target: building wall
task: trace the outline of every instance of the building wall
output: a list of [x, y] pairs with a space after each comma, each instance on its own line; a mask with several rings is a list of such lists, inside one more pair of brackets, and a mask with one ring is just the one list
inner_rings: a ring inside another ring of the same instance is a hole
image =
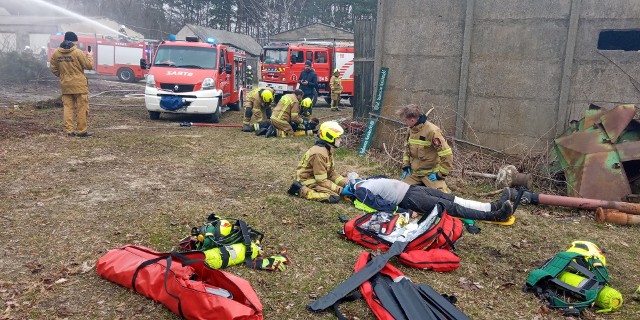
[[[609, 1], [605, 0], [404, 0], [379, 1], [376, 56], [376, 71], [382, 66], [390, 67], [389, 77], [382, 114], [394, 118], [394, 107], [414, 102], [428, 108], [436, 106], [432, 118], [437, 120], [448, 135], [511, 153], [543, 150], [554, 137], [562, 133], [569, 120], [582, 118], [582, 112], [591, 102], [607, 107], [622, 103], [640, 102], [640, 94], [627, 74], [640, 79], [640, 52], [597, 51], [598, 33], [604, 29], [640, 29], [640, 0]], [[376, 136], [375, 147], [386, 141], [383, 133]]]

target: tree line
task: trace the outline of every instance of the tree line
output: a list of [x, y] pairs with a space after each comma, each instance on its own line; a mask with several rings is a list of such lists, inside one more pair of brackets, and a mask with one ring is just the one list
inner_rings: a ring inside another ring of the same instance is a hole
[[249, 35], [263, 43], [267, 41], [270, 35], [318, 22], [351, 31], [355, 20], [375, 18], [377, 0], [353, 0], [349, 1], [337, 0], [92, 0], [50, 0], [50, 2], [86, 16], [103, 16], [124, 24], [152, 39], [166, 39], [169, 34], [174, 34], [186, 24], [194, 24]]

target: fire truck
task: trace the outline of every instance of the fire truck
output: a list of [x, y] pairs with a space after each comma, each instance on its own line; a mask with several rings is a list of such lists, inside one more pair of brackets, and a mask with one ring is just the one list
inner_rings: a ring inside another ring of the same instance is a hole
[[151, 64], [147, 65], [144, 59], [139, 60], [142, 68], [149, 68], [146, 82], [145, 95], [145, 105], [151, 119], [156, 120], [160, 118], [161, 113], [172, 113], [204, 115], [208, 121], [215, 123], [219, 122], [223, 107], [227, 107], [232, 110], [239, 111], [242, 105], [245, 92], [246, 52], [228, 45], [216, 44], [214, 38], [208, 38], [206, 42], [202, 42], [197, 36], [186, 37], [184, 41], [177, 41], [174, 36], [170, 36], [170, 40], [161, 42], [158, 47]]
[[[77, 47], [81, 50], [87, 52], [90, 45], [92, 50], [94, 59], [94, 69], [86, 71], [87, 73], [111, 76], [117, 76], [120, 81], [129, 82], [134, 82], [145, 78], [145, 70], [140, 67], [139, 63], [140, 59], [148, 59], [149, 52], [153, 49], [153, 40], [145, 40], [141, 41], [124, 38], [117, 39], [110, 36], [95, 34], [78, 34], [78, 38]], [[49, 61], [52, 54], [59, 46], [64, 39], [64, 35], [60, 34], [50, 36], [48, 55]]]
[[339, 68], [343, 87], [342, 98], [347, 98], [353, 105], [354, 79], [354, 68], [353, 64], [354, 48], [352, 43], [316, 42], [301, 42], [296, 44], [284, 43], [271, 43], [265, 47], [262, 57], [261, 82], [259, 83], [261, 87], [272, 87], [278, 95], [294, 92], [298, 85], [298, 78], [304, 68], [305, 61], [310, 59], [313, 68], [318, 77], [318, 95], [323, 97], [326, 101], [330, 102], [330, 88], [329, 83], [333, 69]]

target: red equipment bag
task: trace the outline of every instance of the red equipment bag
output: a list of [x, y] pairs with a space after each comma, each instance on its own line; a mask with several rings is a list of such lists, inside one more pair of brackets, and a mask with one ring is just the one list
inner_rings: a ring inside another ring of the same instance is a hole
[[[438, 248], [447, 250], [451, 249], [455, 249], [455, 242], [462, 236], [463, 226], [461, 221], [448, 215], [439, 205], [433, 210], [437, 210], [435, 219], [430, 223], [427, 218], [430, 215], [424, 214], [418, 222], [418, 225], [423, 227], [424, 232], [410, 241], [405, 250], [405, 251], [420, 250], [426, 250]], [[345, 223], [344, 228], [344, 232], [340, 235], [347, 239], [355, 242], [365, 247], [376, 250], [387, 251], [393, 242], [384, 239], [380, 233], [373, 231], [366, 227], [369, 222], [378, 212], [372, 212], [352, 219]], [[389, 234], [389, 228], [385, 228], [384, 236]]]
[[103, 278], [121, 285], [163, 304], [173, 312], [187, 319], [226, 319], [259, 320], [263, 319], [262, 306], [256, 293], [248, 281], [223, 271], [210, 268], [204, 263], [205, 255], [202, 251], [161, 253], [142, 246], [127, 245], [121, 248], [111, 250], [98, 260], [96, 266], [97, 273]]
[[460, 267], [460, 258], [453, 252], [443, 249], [431, 249], [426, 251], [418, 250], [407, 251], [402, 253], [398, 257], [399, 262], [409, 267], [421, 269], [428, 269], [437, 272], [447, 272], [455, 270]]

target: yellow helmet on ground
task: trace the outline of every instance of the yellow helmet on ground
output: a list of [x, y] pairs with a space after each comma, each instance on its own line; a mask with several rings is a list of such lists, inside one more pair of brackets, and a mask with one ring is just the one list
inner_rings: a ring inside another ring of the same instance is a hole
[[261, 92], [261, 94], [260, 95], [263, 101], [269, 103], [273, 101], [273, 93], [271, 90], [265, 89]]
[[339, 75], [339, 71], [340, 72], [338, 68], [336, 68], [333, 70], [333, 74], [334, 74], [338, 73]]
[[300, 103], [302, 107], [306, 108], [310, 108], [312, 106], [313, 102], [311, 98], [307, 97], [302, 100], [301, 103]]
[[334, 145], [336, 139], [340, 138], [344, 134], [344, 130], [337, 121], [328, 121], [321, 124], [319, 130], [318, 134], [320, 139], [332, 145]]
[[606, 265], [606, 259], [601, 249], [595, 244], [589, 241], [585, 241], [577, 240], [578, 241], [573, 241], [570, 248], [565, 251], [570, 252], [574, 252], [582, 255], [588, 258], [596, 258], [600, 260], [605, 267]]

